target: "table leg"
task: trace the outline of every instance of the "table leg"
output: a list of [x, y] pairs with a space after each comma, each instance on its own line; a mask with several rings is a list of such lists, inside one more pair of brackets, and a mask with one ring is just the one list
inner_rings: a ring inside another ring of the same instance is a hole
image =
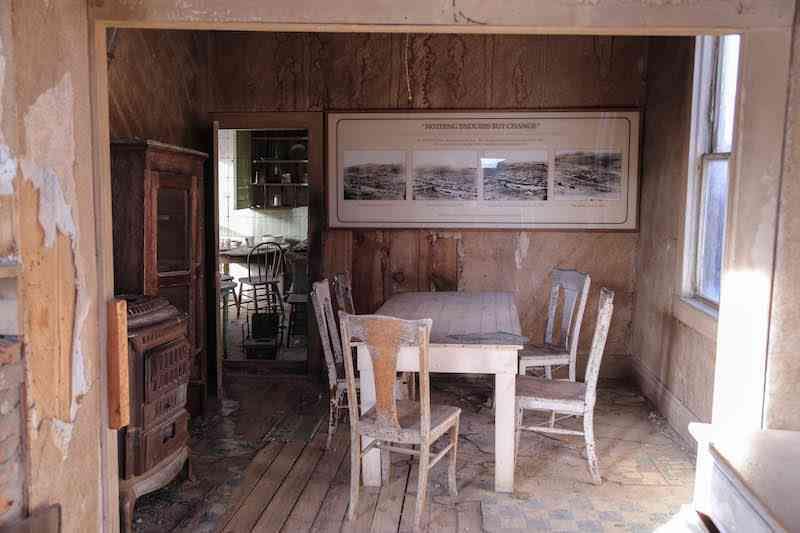
[[[362, 457], [362, 470], [363, 484], [366, 486], [381, 486], [381, 453], [379, 449], [373, 449]], [[367, 364], [363, 367], [359, 363], [360, 380], [360, 392], [361, 412], [362, 414], [375, 405], [376, 398], [372, 366], [371, 364]], [[364, 361], [371, 363], [368, 348], [362, 344], [357, 347], [359, 362]], [[373, 439], [366, 438], [362, 438], [362, 449], [366, 448]]]
[[497, 373], [495, 377], [495, 492], [513, 492], [514, 482], [515, 402], [515, 374]]

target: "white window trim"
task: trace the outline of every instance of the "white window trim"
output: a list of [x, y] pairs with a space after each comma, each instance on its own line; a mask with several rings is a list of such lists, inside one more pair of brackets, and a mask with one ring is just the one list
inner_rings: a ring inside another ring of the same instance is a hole
[[709, 123], [707, 119], [710, 103], [710, 92], [705, 90], [714, 75], [713, 69], [704, 67], [712, 62], [715, 49], [715, 36], [698, 36], [695, 41], [695, 54], [692, 90], [692, 104], [689, 143], [687, 178], [683, 221], [680, 238], [682, 249], [679, 259], [679, 271], [677, 293], [673, 302], [673, 314], [678, 320], [707, 337], [717, 339], [718, 307], [695, 295], [695, 287], [697, 244], [700, 209], [702, 181], [702, 154], [707, 153], [710, 140]]

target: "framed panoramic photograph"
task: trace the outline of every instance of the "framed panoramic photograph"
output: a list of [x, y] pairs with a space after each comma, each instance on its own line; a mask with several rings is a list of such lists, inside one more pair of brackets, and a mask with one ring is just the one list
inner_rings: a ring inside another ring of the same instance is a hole
[[506, 228], [603, 229], [634, 230], [637, 226], [640, 112], [633, 111], [485, 112], [403, 112], [331, 113], [327, 114], [328, 144], [328, 221], [330, 227], [413, 228]]

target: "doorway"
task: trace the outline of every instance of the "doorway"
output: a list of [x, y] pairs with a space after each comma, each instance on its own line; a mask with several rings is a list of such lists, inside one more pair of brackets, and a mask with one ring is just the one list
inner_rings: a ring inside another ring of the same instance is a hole
[[225, 377], [253, 376], [308, 375], [314, 380], [320, 375], [321, 359], [309, 298], [311, 283], [319, 278], [321, 270], [321, 231], [322, 113], [288, 113], [213, 114], [212, 165], [215, 220], [213, 231], [215, 266], [219, 281], [216, 304], [218, 389], [222, 396]]

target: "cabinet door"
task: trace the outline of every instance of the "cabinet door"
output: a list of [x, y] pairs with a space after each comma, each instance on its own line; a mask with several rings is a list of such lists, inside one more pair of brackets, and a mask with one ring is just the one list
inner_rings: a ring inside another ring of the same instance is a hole
[[155, 193], [156, 226], [155, 230], [156, 252], [156, 270], [159, 276], [170, 273], [191, 271], [197, 262], [198, 242], [198, 210], [197, 190], [194, 177], [181, 175], [159, 173]]

